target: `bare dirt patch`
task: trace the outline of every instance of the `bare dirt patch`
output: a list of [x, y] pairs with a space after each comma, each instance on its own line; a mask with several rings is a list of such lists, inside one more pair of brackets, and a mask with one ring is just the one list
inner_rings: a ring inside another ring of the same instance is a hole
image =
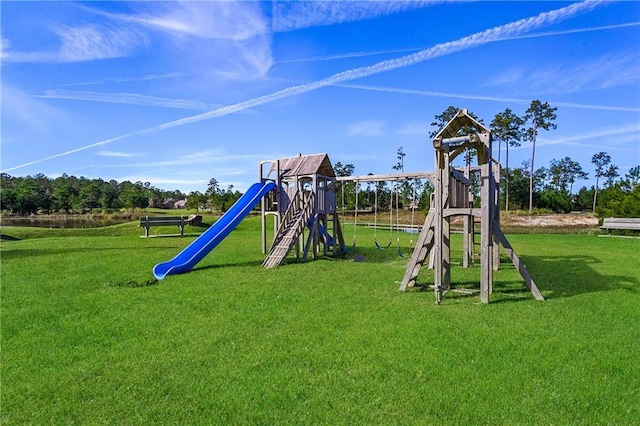
[[543, 228], [551, 227], [560, 228], [577, 228], [581, 227], [598, 229], [598, 218], [591, 214], [574, 213], [566, 214], [558, 214], [536, 215], [533, 216], [502, 213], [500, 221], [503, 226]]

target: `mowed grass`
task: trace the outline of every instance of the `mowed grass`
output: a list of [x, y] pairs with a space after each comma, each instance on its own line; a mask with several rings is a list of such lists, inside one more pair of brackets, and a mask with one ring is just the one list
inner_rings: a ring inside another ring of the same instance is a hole
[[[640, 416], [640, 239], [601, 238], [587, 235], [508, 235], [548, 301], [534, 301], [508, 260], [496, 274], [491, 305], [480, 304], [479, 296], [448, 293], [437, 306], [431, 291], [397, 291], [408, 258], [398, 258], [394, 245], [384, 252], [374, 249], [371, 229], [357, 229], [356, 248], [343, 258], [291, 263], [269, 271], [261, 267], [259, 218], [247, 219], [190, 273], [153, 281], [153, 264], [172, 258], [195, 237], [139, 239], [142, 231], [133, 224], [87, 234], [63, 235], [53, 229], [32, 239], [24, 229], [4, 228], [1, 248], [2, 308], [2, 424], [523, 424], [635, 424]], [[480, 269], [453, 267], [452, 283], [459, 287], [476, 288]], [[461, 260], [461, 239], [453, 236], [453, 264]], [[408, 253], [410, 235], [392, 235], [401, 239], [403, 253]], [[419, 281], [429, 283], [433, 274], [425, 270]], [[380, 243], [389, 241], [389, 233], [377, 233]], [[353, 262], [355, 254], [366, 257], [365, 262]], [[344, 227], [350, 244], [353, 228]]]

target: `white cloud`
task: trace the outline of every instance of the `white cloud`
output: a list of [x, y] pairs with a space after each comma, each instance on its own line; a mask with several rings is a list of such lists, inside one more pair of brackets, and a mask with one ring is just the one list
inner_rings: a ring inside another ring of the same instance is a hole
[[[173, 167], [175, 166], [181, 169], [187, 169], [192, 170], [193, 166], [204, 165], [211, 169], [212, 173], [220, 170], [219, 165], [224, 164], [251, 164], [250, 170], [254, 169], [256, 164], [260, 161], [272, 157], [272, 154], [226, 154], [223, 149], [212, 149], [191, 154], [187, 154], [166, 160], [139, 161], [134, 163], [114, 164], [105, 165], [102, 167], [113, 168], [130, 167], [138, 169], [145, 168]], [[242, 174], [246, 172], [242, 167], [232, 167], [225, 171], [225, 174]], [[142, 155], [137, 156], [142, 158]]]
[[5, 59], [8, 55], [5, 51], [10, 47], [10, 43], [9, 40], [4, 37], [0, 35], [0, 59]]
[[192, 67], [204, 71], [215, 71], [218, 77], [241, 79], [263, 78], [272, 67], [271, 32], [260, 2], [181, 1], [176, 2], [133, 2], [129, 4], [132, 11], [128, 13], [111, 13], [85, 6], [76, 7], [82, 10], [111, 20], [111, 24], [88, 24], [77, 26], [57, 26], [50, 28], [58, 38], [58, 47], [46, 51], [14, 52], [10, 50], [8, 40], [2, 40], [2, 50], [3, 60], [14, 62], [74, 62], [98, 60], [130, 56], [138, 49], [146, 48], [153, 43], [154, 47], [165, 49], [165, 59], [178, 58], [183, 67]]
[[[640, 141], [640, 124], [634, 123], [610, 128], [597, 129], [587, 133], [554, 138], [540, 137], [537, 146], [566, 145], [570, 145], [603, 150], [603, 149], [625, 151], [640, 154], [640, 147], [637, 146], [637, 141]], [[513, 148], [514, 150], [521, 149], [530, 149], [529, 144], [523, 144], [522, 146]], [[630, 142], [636, 142], [636, 146], [630, 148], [624, 145]]]
[[82, 26], [58, 26], [53, 28], [54, 33], [59, 37], [60, 45], [57, 50], [26, 52], [15, 52], [3, 49], [3, 60], [11, 62], [80, 62], [116, 58], [128, 56], [137, 48], [145, 45], [147, 41], [145, 35], [133, 29], [115, 26], [93, 25], [86, 25]]
[[111, 15], [120, 20], [134, 22], [165, 32], [177, 35], [181, 34], [199, 38], [232, 40], [237, 41], [250, 39], [269, 32], [269, 25], [259, 2], [237, 1], [180, 1], [178, 2], [160, 2], [143, 5], [146, 9], [135, 15]]
[[106, 26], [87, 25], [79, 27], [66, 27], [58, 28], [56, 31], [62, 41], [62, 45], [59, 54], [59, 59], [64, 62], [85, 61], [123, 57], [128, 56], [133, 50], [146, 42], [144, 36], [139, 32], [129, 28], [110, 27]]
[[427, 6], [434, 3], [433, 1], [294, 1], [286, 1], [282, 2], [276, 1], [273, 5], [273, 30], [277, 32], [291, 31], [297, 29], [369, 19], [379, 16], [397, 13]]
[[629, 84], [637, 81], [640, 74], [640, 61], [636, 52], [615, 52], [581, 63], [575, 63], [567, 65], [549, 65], [541, 67], [521, 68], [511, 68], [497, 75], [483, 85], [487, 86], [502, 86], [511, 88], [519, 91], [541, 93], [570, 93], [583, 90], [602, 89]]
[[371, 120], [367, 120], [351, 124], [346, 131], [349, 136], [378, 136], [384, 133], [385, 124], [383, 121]]
[[271, 33], [268, 21], [259, 2], [238, 1], [181, 1], [177, 2], [159, 2], [131, 3], [134, 13], [126, 14], [113, 14], [95, 10], [91, 11], [118, 21], [140, 25], [157, 34], [167, 36], [171, 43], [168, 48], [200, 69], [207, 69], [226, 79], [245, 79], [262, 78], [267, 74], [273, 63], [271, 48]]
[[429, 122], [425, 121], [412, 121], [405, 124], [396, 131], [397, 134], [404, 135], [427, 135], [430, 128]]
[[271, 40], [269, 36], [264, 35], [244, 40], [222, 40], [190, 41], [188, 47], [198, 54], [193, 60], [197, 67], [207, 69], [224, 79], [241, 80], [264, 78], [271, 69], [273, 62], [271, 47]]

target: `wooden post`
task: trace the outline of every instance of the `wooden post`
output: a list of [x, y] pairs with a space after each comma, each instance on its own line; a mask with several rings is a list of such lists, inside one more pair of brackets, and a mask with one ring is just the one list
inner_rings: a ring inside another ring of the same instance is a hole
[[443, 190], [444, 160], [444, 154], [440, 150], [436, 150], [436, 181], [434, 190], [435, 194], [435, 210], [434, 261], [434, 292], [436, 297], [436, 301], [440, 304], [441, 291], [443, 284], [443, 220]]
[[[474, 220], [472, 215], [466, 215], [463, 220], [463, 268], [468, 268], [473, 262], [473, 233]], [[471, 209], [473, 206], [470, 200], [470, 188], [465, 188], [464, 207], [468, 207]], [[464, 170], [464, 176], [468, 179], [470, 179], [470, 169], [467, 164]]]
[[492, 250], [493, 252], [491, 217], [493, 194], [494, 189], [492, 184], [493, 180], [490, 161], [490, 155], [491, 149], [489, 140], [485, 140], [483, 146], [479, 144], [478, 153], [478, 160], [481, 164], [481, 269], [481, 278], [480, 285], [481, 299], [482, 303], [489, 303], [489, 297], [491, 290], [493, 274], [492, 276], [493, 269], [492, 265], [493, 257]]
[[[442, 252], [443, 274], [442, 284], [445, 289], [449, 289], [451, 281], [450, 242], [450, 216], [444, 217], [443, 212], [440, 213], [443, 215], [442, 226]], [[451, 194], [452, 184], [450, 158], [448, 152], [444, 154], [444, 168], [442, 185], [443, 191], [443, 198], [442, 205], [443, 209], [451, 206]]]
[[315, 260], [318, 256], [320, 215], [319, 216], [318, 211], [320, 200], [318, 200], [318, 175], [314, 174], [312, 177], [311, 196], [314, 204], [312, 210], [311, 217], [315, 217], [315, 222], [318, 222], [316, 226], [315, 225], [308, 236], [312, 239], [313, 249], [313, 257]]
[[[492, 220], [495, 220], [499, 225], [500, 221], [500, 206], [499, 202], [500, 186], [500, 165], [496, 161], [493, 165], [493, 185], [494, 189], [493, 193], [494, 195], [492, 213]], [[499, 270], [500, 264], [500, 257], [499, 246], [498, 242], [494, 238], [493, 247], [493, 270], [495, 271]]]

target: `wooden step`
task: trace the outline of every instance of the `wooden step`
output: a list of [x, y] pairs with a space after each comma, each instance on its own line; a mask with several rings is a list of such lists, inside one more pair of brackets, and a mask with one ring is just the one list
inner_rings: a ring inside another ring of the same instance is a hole
[[[309, 197], [300, 209], [290, 214], [288, 212], [284, 215], [291, 217], [284, 226], [280, 229], [279, 233], [275, 239], [269, 254], [263, 263], [264, 268], [272, 268], [282, 264], [299, 236], [303, 231], [314, 204], [313, 197]], [[295, 208], [296, 203], [292, 203], [289, 208]]]

